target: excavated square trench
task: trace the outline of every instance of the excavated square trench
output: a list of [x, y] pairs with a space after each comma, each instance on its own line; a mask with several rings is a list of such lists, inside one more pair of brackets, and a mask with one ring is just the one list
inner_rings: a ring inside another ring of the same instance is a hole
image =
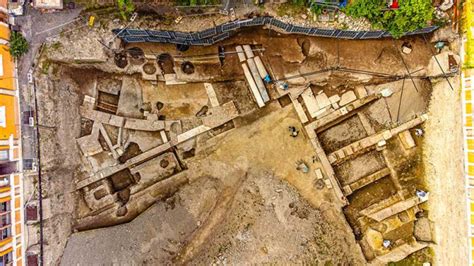
[[[432, 85], [425, 79], [415, 79], [416, 87], [408, 78], [399, 79], [407, 73], [391, 40], [352, 41], [327, 39], [287, 35], [261, 29], [251, 31], [245, 30], [215, 46], [193, 47], [183, 52], [177, 51], [175, 45], [150, 43], [122, 44], [123, 52], [107, 61], [98, 70], [97, 66], [58, 64], [57, 74], [74, 87], [79, 99], [75, 120], [82, 126], [76, 136], [77, 146], [72, 148], [79, 155], [83, 172], [74, 179], [77, 201], [74, 228], [82, 232], [72, 235], [63, 257], [65, 263], [78, 261], [73, 251], [81, 248], [89, 229], [101, 228], [97, 234], [103, 236], [120, 228], [136, 228], [137, 223], [151, 231], [151, 236], [141, 235], [131, 241], [144, 249], [145, 242], [161, 250], [155, 254], [143, 253], [153, 263], [213, 263], [226, 256], [234, 263], [251, 254], [246, 245], [256, 250], [254, 263], [293, 262], [289, 257], [295, 256], [298, 262], [330, 262], [345, 264], [359, 264], [382, 257], [401, 246], [415, 241], [414, 230], [417, 217], [427, 216], [420, 203], [386, 217], [382, 211], [414, 196], [416, 190], [425, 190], [422, 157], [423, 138], [416, 136], [415, 129], [423, 129], [423, 123], [416, 124], [363, 148], [363, 141], [411, 122], [427, 112]], [[264, 84], [271, 100], [260, 108], [244, 74], [241, 63], [236, 53], [220, 58], [217, 51], [234, 51], [236, 45], [251, 44], [257, 53], [275, 83]], [[421, 38], [407, 37], [415, 49], [405, 58], [410, 69], [428, 65], [430, 57]], [[342, 99], [316, 114], [309, 107], [310, 98], [341, 96], [356, 92], [355, 98], [342, 105]], [[337, 65], [381, 73], [390, 73], [399, 78], [338, 71], [314, 73]], [[319, 154], [308, 126], [320, 123], [320, 127], [313, 130], [324, 154]], [[335, 189], [341, 190], [349, 205], [342, 207]], [[324, 160], [328, 160], [336, 181], [330, 181]], [[177, 235], [169, 228], [181, 227], [180, 221], [189, 229], [181, 229], [183, 235]], [[144, 223], [162, 218], [159, 229]], [[289, 127], [296, 127], [300, 134], [296, 138], [290, 137]], [[274, 223], [281, 234], [262, 225]], [[380, 238], [390, 241], [390, 247], [381, 247]], [[322, 124], [338, 112], [344, 113], [338, 118]], [[98, 241], [91, 244], [99, 249], [106, 247]], [[282, 90], [279, 82], [286, 82], [290, 89]], [[347, 147], [355, 143], [359, 145], [347, 154]], [[384, 88], [391, 91], [389, 96], [380, 96]], [[278, 251], [287, 246], [290, 256]], [[302, 163], [309, 168], [309, 172], [300, 171]], [[165, 247], [161, 247], [163, 239], [171, 239]], [[307, 236], [302, 243], [295, 235]], [[141, 253], [140, 249], [130, 248], [130, 252]], [[215, 247], [207, 246], [215, 240]], [[297, 111], [299, 105], [304, 115]]]

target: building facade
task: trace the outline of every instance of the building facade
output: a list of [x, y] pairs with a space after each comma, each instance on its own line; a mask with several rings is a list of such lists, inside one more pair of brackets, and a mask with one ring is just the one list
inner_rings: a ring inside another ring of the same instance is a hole
[[17, 85], [17, 81], [15, 77], [15, 63], [10, 54], [8, 44], [10, 35], [10, 31], [8, 23], [7, 1], [0, 1], [0, 266], [7, 265], [23, 265], [24, 261], [23, 235], [24, 227], [23, 218], [24, 214], [22, 194], [23, 196], [22, 174], [21, 148], [19, 108]]

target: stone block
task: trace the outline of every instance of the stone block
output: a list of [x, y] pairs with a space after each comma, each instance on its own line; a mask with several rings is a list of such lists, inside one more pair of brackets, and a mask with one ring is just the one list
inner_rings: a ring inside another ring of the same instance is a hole
[[355, 91], [349, 90], [351, 91], [348, 91], [343, 94], [342, 94], [341, 98], [339, 102], [339, 105], [342, 106], [346, 105], [356, 100], [357, 98], [354, 92]]
[[321, 94], [316, 95], [316, 100], [320, 108], [324, 108], [330, 105], [331, 103], [329, 99], [325, 93], [321, 93]]
[[432, 233], [431, 228], [431, 222], [425, 217], [423, 217], [418, 219], [415, 223], [414, 230], [414, 235], [417, 240], [422, 241], [429, 242], [433, 241]]
[[321, 169], [320, 168], [316, 168], [318, 169], [315, 169], [316, 178], [319, 179], [323, 179], [323, 174]]
[[333, 104], [339, 102], [341, 98], [340, 97], [340, 96], [336, 94], [337, 95], [334, 95], [330, 97], [329, 98], [330, 103]]
[[355, 93], [356, 95], [359, 99], [364, 98], [368, 95], [367, 91], [364, 86], [359, 86], [355, 88]]

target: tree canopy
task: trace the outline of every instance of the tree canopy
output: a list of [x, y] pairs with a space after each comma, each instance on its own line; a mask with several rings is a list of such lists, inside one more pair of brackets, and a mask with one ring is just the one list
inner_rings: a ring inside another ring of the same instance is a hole
[[18, 58], [28, 52], [29, 46], [28, 42], [20, 32], [13, 31], [11, 34], [10, 39], [10, 53], [14, 58]]
[[132, 14], [135, 9], [135, 7], [132, 0], [117, 0], [117, 3], [120, 14], [123, 20], [127, 20], [130, 15]]
[[431, 4], [431, 0], [400, 0], [400, 5], [398, 9], [394, 10], [386, 10], [385, 1], [383, 0], [357, 0], [351, 4], [344, 10], [347, 14], [353, 17], [359, 18], [363, 17], [368, 19], [374, 27], [387, 30], [396, 38], [401, 37], [404, 33], [416, 30], [425, 27], [433, 17], [434, 9]]

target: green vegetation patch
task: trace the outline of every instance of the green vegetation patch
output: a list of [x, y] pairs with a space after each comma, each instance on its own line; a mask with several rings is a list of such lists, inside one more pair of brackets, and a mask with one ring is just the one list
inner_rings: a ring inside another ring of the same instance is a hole
[[398, 9], [394, 10], [388, 10], [386, 6], [386, 2], [382, 0], [356, 0], [345, 8], [345, 12], [350, 16], [357, 18], [365, 18], [369, 20], [375, 28], [383, 29], [389, 31], [395, 38], [399, 38], [405, 33], [426, 27], [433, 18], [434, 9], [432, 6], [431, 0], [400, 0]]
[[120, 15], [123, 20], [127, 20], [134, 11], [135, 9], [135, 7], [132, 0], [117, 0], [117, 3]]
[[27, 41], [24, 37], [20, 32], [13, 31], [11, 34], [10, 39], [10, 50], [9, 48], [10, 53], [14, 58], [18, 58], [27, 53], [29, 49], [29, 45]]

